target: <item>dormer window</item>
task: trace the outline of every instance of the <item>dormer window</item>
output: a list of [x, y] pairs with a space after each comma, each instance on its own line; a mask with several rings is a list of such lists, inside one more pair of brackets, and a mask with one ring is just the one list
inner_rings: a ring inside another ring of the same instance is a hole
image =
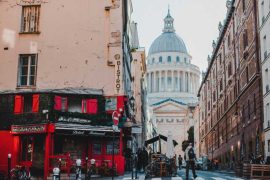
[[178, 55], [176, 58], [176, 62], [179, 63], [180, 61], [180, 59]]
[[159, 59], [159, 63], [162, 63], [162, 57], [160, 55]]

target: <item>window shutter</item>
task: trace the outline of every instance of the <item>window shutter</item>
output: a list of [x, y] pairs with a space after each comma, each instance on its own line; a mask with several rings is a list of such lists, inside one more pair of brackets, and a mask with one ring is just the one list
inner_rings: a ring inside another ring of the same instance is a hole
[[19, 95], [16, 95], [15, 98], [14, 108], [14, 112], [15, 114], [19, 114], [23, 112], [23, 96]]
[[97, 100], [98, 99], [88, 99], [87, 102], [87, 113], [92, 114], [97, 114], [98, 107]]
[[37, 113], [39, 110], [39, 94], [34, 94], [33, 96], [32, 111], [32, 112]]
[[86, 110], [87, 106], [87, 100], [86, 99], [82, 99], [82, 113], [86, 113], [87, 112], [87, 108]]
[[59, 110], [60, 111], [62, 107], [62, 97], [60, 96], [55, 96], [54, 101], [54, 110]]

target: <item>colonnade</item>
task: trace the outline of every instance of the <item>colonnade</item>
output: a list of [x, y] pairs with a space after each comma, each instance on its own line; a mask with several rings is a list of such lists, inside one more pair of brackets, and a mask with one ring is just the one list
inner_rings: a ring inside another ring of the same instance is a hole
[[178, 92], [197, 93], [197, 91], [199, 87], [199, 75], [192, 72], [173, 70], [162, 70], [158, 71], [149, 71], [147, 74], [148, 93], [161, 92], [167, 92], [169, 91], [174, 92]]

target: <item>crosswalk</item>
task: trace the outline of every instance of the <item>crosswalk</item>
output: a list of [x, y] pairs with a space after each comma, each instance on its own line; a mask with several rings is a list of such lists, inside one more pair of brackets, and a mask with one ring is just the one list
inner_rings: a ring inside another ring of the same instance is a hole
[[[212, 176], [210, 177], [197, 177], [195, 180], [243, 180], [245, 179], [234, 177], [225, 176], [221, 177]], [[145, 180], [185, 180], [185, 178], [179, 177], [166, 177], [168, 178], [164, 177], [163, 178], [159, 177], [161, 178], [150, 178]], [[194, 178], [192, 176], [190, 179], [194, 180]]]

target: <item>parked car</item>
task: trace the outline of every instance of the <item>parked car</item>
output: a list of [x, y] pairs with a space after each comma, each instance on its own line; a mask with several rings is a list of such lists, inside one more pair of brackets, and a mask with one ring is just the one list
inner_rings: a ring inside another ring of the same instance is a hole
[[202, 158], [198, 158], [195, 162], [195, 168], [198, 170], [202, 170], [203, 168], [203, 162]]

